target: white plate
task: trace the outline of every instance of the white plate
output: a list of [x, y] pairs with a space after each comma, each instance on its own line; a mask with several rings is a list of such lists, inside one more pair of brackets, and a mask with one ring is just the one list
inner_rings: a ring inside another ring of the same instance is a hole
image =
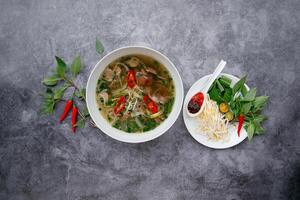
[[[93, 120], [100, 129], [106, 134], [111, 137], [115, 139], [123, 142], [134, 143], [138, 143], [145, 142], [151, 140], [160, 136], [168, 130], [175, 122], [179, 115], [181, 111], [183, 101], [184, 93], [182, 81], [180, 76], [176, 68], [172, 62], [165, 56], [159, 52], [150, 48], [138, 46], [131, 46], [118, 49], [111, 52], [105, 56], [96, 64], [89, 77], [87, 84], [86, 90], [87, 106], [90, 114]], [[167, 119], [154, 129], [143, 133], [128, 133], [115, 128], [102, 116], [98, 109], [98, 106], [96, 100], [96, 88], [98, 80], [104, 69], [113, 61], [123, 56], [133, 54], [139, 54], [149, 56], [155, 59], [161, 63], [166, 67], [170, 74], [173, 79], [175, 88], [175, 99], [172, 110]]]
[[[183, 116], [184, 122], [189, 132], [194, 139], [198, 142], [208, 147], [216, 149], [223, 149], [232, 147], [240, 143], [247, 137], [247, 133], [244, 128], [242, 128], [240, 133], [240, 137], [238, 137], [236, 124], [230, 128], [229, 129], [229, 136], [230, 138], [228, 142], [224, 142], [220, 141], [217, 142], [209, 140], [206, 136], [201, 133], [198, 127], [199, 127], [199, 123], [196, 118], [189, 117], [187, 113], [187, 106], [188, 102], [193, 95], [198, 92], [199, 92], [199, 89], [203, 88], [205, 83], [206, 83], [211, 75], [206, 75], [193, 84], [186, 95], [183, 107]], [[220, 75], [224, 75], [232, 80], [232, 86], [240, 79], [236, 77], [235, 76], [223, 73]], [[249, 88], [245, 83], [245, 85], [248, 91], [250, 89]]]

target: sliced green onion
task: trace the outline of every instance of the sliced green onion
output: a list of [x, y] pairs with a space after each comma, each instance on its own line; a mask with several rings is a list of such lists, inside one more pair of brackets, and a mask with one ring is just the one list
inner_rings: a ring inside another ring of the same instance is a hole
[[137, 117], [135, 117], [135, 121], [136, 123], [139, 127], [139, 128], [143, 129], [144, 127], [141, 122]]
[[230, 87], [232, 80], [225, 76], [221, 76], [219, 79], [219, 82], [225, 87]]
[[223, 86], [220, 84], [219, 80], [216, 80], [217, 87], [218, 87], [221, 92], [225, 91], [224, 90]]

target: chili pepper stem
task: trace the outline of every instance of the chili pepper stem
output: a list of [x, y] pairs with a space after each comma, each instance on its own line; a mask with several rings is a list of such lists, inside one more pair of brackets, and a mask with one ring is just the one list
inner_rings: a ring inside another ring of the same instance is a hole
[[[76, 90], [80, 92], [80, 88], [71, 80], [68, 77], [64, 76], [63, 79], [69, 83], [74, 89], [73, 95], [72, 96], [72, 100], [73, 98]], [[78, 108], [77, 111], [78, 113], [82, 119], [86, 119], [85, 115], [84, 117], [83, 115], [79, 110]], [[93, 127], [97, 127], [95, 123], [91, 120], [89, 120], [89, 124]], [[83, 99], [86, 103], [86, 98], [84, 94], [83, 97]], [[65, 99], [60, 99], [63, 101], [68, 101]]]
[[91, 120], [89, 122], [92, 127], [96, 128], [97, 127], [95, 123]]
[[[90, 119], [89, 124], [93, 127], [97, 127], [95, 123], [91, 120]], [[82, 119], [86, 119], [86, 117], [84, 117], [82, 113], [81, 113], [79, 109], [78, 108], [78, 112], [79, 114]]]

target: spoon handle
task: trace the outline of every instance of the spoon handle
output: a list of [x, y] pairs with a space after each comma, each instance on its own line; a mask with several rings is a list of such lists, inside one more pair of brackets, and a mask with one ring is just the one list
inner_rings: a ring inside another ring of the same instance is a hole
[[226, 64], [226, 61], [222, 60], [221, 60], [219, 64], [213, 73], [210, 77], [205, 87], [204, 87], [202, 92], [206, 94], [210, 88], [213, 83], [222, 71], [224, 68]]

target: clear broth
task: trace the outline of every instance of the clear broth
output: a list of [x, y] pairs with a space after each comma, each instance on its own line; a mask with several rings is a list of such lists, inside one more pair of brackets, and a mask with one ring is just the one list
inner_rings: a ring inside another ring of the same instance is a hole
[[[113, 127], [129, 133], [136, 133], [149, 131], [159, 126], [162, 122], [166, 120], [172, 109], [175, 97], [175, 93], [173, 80], [168, 71], [160, 62], [148, 56], [135, 54], [118, 58], [107, 66], [99, 78], [96, 91], [96, 94], [99, 110], [102, 115]], [[135, 83], [136, 85], [132, 88], [128, 88], [127, 81], [128, 70], [134, 70], [136, 79]], [[126, 100], [125, 108], [121, 112], [116, 114], [114, 110], [117, 106], [118, 102], [123, 95]], [[148, 102], [143, 101], [145, 96], [147, 96], [155, 103], [158, 108], [158, 111], [154, 113], [149, 107]]]

